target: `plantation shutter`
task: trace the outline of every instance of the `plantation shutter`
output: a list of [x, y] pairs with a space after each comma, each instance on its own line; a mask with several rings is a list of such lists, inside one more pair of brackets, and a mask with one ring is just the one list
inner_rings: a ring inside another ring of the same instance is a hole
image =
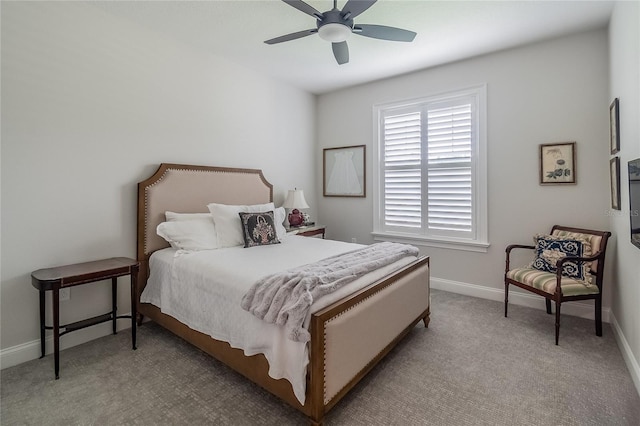
[[386, 116], [383, 123], [384, 145], [384, 221], [385, 227], [413, 228], [419, 230], [422, 226], [422, 175], [421, 166], [422, 140], [421, 111], [414, 111], [405, 113]]
[[448, 101], [422, 104], [388, 110], [383, 113], [381, 130], [383, 135], [382, 151], [383, 167], [382, 213], [383, 227], [388, 231], [419, 234], [429, 236], [472, 237], [474, 232], [473, 173], [474, 101], [468, 97]]
[[427, 117], [427, 143], [428, 159], [427, 163], [428, 175], [427, 183], [428, 203], [428, 226], [431, 231], [442, 234], [457, 233], [469, 233], [473, 231], [472, 139], [472, 104], [468, 102], [453, 104], [428, 108]]

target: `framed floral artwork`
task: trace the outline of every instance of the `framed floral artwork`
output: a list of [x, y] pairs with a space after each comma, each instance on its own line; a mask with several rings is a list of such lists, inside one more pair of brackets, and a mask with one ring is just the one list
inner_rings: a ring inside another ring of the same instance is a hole
[[611, 208], [615, 210], [621, 210], [620, 180], [620, 157], [615, 157], [610, 160], [610, 179], [611, 201]]
[[335, 148], [327, 148], [323, 150], [323, 195], [327, 197], [366, 197], [365, 150], [365, 145]]
[[576, 184], [576, 142], [562, 142], [564, 143], [540, 144], [539, 149], [539, 176], [541, 185]]
[[613, 154], [619, 152], [620, 148], [619, 123], [619, 99], [615, 98], [613, 102], [610, 105], [610, 153]]

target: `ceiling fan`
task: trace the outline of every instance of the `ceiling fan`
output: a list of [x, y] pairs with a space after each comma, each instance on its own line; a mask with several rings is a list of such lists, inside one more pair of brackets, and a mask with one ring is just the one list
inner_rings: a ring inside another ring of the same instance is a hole
[[355, 24], [353, 19], [373, 5], [378, 0], [348, 0], [342, 10], [337, 10], [337, 0], [334, 0], [332, 9], [323, 13], [301, 0], [281, 0], [291, 6], [317, 19], [317, 28], [310, 29], [288, 34], [265, 41], [266, 44], [275, 44], [293, 40], [317, 33], [322, 39], [332, 42], [332, 50], [337, 63], [341, 65], [349, 62], [349, 52], [346, 40], [351, 33], [372, 38], [394, 41], [411, 42], [417, 36], [415, 32], [398, 28], [379, 25], [363, 24]]

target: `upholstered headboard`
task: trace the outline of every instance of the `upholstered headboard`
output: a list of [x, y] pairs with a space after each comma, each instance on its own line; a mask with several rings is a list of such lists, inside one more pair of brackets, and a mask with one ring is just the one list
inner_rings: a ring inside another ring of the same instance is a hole
[[147, 263], [150, 255], [155, 251], [169, 246], [167, 242], [156, 234], [156, 227], [165, 220], [165, 211], [171, 211], [182, 213], [208, 212], [207, 203], [234, 204], [259, 204], [273, 201], [273, 186], [264, 177], [261, 170], [217, 167], [162, 163], [158, 169], [150, 178], [138, 183], [137, 246], [137, 259], [142, 262], [141, 269], [145, 271], [142, 286], [146, 283]]

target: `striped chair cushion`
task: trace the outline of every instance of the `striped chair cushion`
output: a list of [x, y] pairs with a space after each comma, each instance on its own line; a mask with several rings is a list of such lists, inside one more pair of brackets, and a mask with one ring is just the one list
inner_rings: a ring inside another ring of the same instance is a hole
[[[530, 268], [519, 268], [508, 271], [507, 278], [508, 278], [543, 291], [554, 295], [557, 283], [556, 275], [554, 274]], [[597, 285], [563, 276], [561, 280], [562, 295], [566, 296], [570, 296], [590, 294], [596, 294], [600, 292]]]

